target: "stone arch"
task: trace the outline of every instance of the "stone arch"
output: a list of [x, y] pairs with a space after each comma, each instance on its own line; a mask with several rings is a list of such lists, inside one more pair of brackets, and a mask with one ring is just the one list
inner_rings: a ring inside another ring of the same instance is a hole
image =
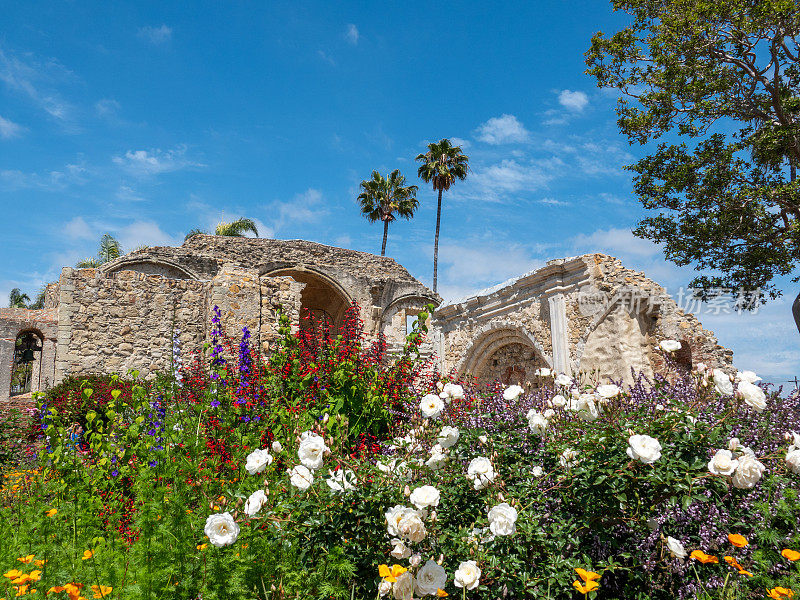
[[172, 279], [186, 279], [199, 280], [201, 279], [196, 273], [177, 262], [167, 259], [139, 256], [135, 257], [122, 257], [104, 265], [100, 269], [103, 273], [112, 274], [124, 270], [128, 270], [146, 274], [154, 274], [163, 276]]
[[45, 336], [42, 331], [34, 327], [23, 327], [16, 334], [12, 351], [10, 375], [10, 386], [8, 392], [10, 397], [29, 393], [39, 390], [41, 386], [42, 362], [44, 351]]
[[331, 327], [332, 331], [337, 331], [343, 325], [345, 313], [352, 303], [352, 298], [339, 283], [320, 271], [300, 266], [277, 268], [262, 275], [269, 276], [290, 276], [297, 282], [305, 284], [301, 295], [300, 324], [301, 328], [309, 322], [309, 317], [313, 316], [315, 320], [326, 320]]
[[533, 382], [533, 372], [540, 367], [552, 368], [552, 358], [545, 353], [540, 343], [528, 331], [517, 325], [509, 323], [500, 323], [485, 326], [479, 330], [473, 342], [458, 367], [458, 371], [463, 374], [471, 374], [484, 383], [498, 378], [505, 384], [515, 383], [522, 384]]
[[380, 319], [380, 330], [389, 342], [395, 342], [402, 343], [405, 337], [409, 332], [407, 327], [408, 321], [408, 317], [414, 317], [423, 311], [425, 305], [431, 302], [431, 298], [426, 297], [416, 294], [407, 294], [394, 299], [388, 306], [383, 309]]

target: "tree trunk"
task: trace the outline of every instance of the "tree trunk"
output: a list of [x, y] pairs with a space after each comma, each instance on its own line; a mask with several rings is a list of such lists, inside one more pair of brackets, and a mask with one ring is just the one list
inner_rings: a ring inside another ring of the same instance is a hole
[[442, 200], [442, 190], [440, 187], [438, 195], [438, 201], [435, 234], [434, 256], [433, 269], [433, 292], [437, 293], [437, 281], [438, 259], [438, 248], [440, 224]]
[[385, 251], [387, 242], [388, 230], [388, 226], [389, 222], [388, 220], [384, 220], [384, 226], [383, 239], [381, 252], [381, 256], [385, 256]]
[[796, 298], [793, 304], [792, 309], [793, 316], [799, 333], [800, 331], [800, 292]]

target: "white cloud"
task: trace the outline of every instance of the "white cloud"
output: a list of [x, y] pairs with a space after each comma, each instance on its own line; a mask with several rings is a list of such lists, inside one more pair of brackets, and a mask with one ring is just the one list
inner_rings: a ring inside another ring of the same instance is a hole
[[136, 221], [115, 230], [116, 236], [125, 252], [144, 245], [149, 246], [180, 246], [183, 240], [169, 235], [162, 230], [159, 225], [151, 221]]
[[333, 58], [328, 55], [327, 53], [322, 50], [317, 50], [317, 55], [318, 57], [332, 66], [336, 66], [336, 63]]
[[95, 103], [95, 111], [98, 116], [103, 117], [115, 117], [121, 107], [119, 102], [113, 99], [102, 99]]
[[163, 173], [175, 171], [191, 167], [202, 167], [206, 165], [191, 160], [186, 157], [186, 145], [181, 145], [171, 150], [163, 151], [159, 149], [143, 150], [128, 150], [124, 156], [113, 156], [112, 161], [133, 175], [140, 177], [157, 175]]
[[358, 29], [355, 24], [348, 24], [346, 29], [345, 38], [348, 42], [353, 45], [357, 45], [359, 40], [360, 35]]
[[629, 164], [634, 160], [634, 156], [614, 142], [603, 141], [599, 143], [595, 141], [585, 141], [572, 135], [570, 139], [572, 143], [563, 141], [545, 140], [542, 144], [542, 149], [549, 151], [558, 156], [564, 157], [565, 160], [574, 161], [578, 170], [589, 176], [614, 175], [622, 176], [626, 175], [622, 168], [625, 164]]
[[75, 184], [79, 185], [87, 182], [84, 176], [87, 170], [84, 166], [73, 164], [68, 164], [61, 170], [54, 170], [46, 173], [26, 172], [18, 170], [0, 170], [0, 189], [11, 191], [23, 189], [37, 189], [47, 191], [62, 191], [69, 185]]
[[0, 116], [0, 138], [9, 139], [19, 136], [24, 130], [22, 126]]
[[140, 195], [132, 188], [129, 186], [123, 185], [118, 188], [116, 194], [116, 198], [123, 202], [141, 202], [147, 199]]
[[510, 143], [522, 143], [528, 141], [530, 134], [523, 125], [514, 115], [504, 114], [499, 117], [495, 117], [491, 118], [476, 129], [476, 138], [481, 141], [495, 145]]
[[565, 201], [556, 199], [551, 197], [544, 197], [546, 198], [541, 198], [538, 202], [542, 204], [556, 206], [567, 206], [571, 203]]
[[172, 36], [172, 29], [164, 24], [158, 27], [152, 26], [146, 26], [139, 29], [138, 33], [139, 37], [154, 45], [160, 45], [169, 42]]
[[61, 229], [61, 230], [67, 237], [75, 240], [82, 239], [92, 239], [96, 237], [96, 233], [92, 229], [82, 217], [78, 216], [65, 223]]
[[560, 91], [558, 98], [559, 104], [571, 111], [582, 112], [589, 102], [588, 96], [584, 92], [565, 90]]
[[497, 200], [499, 193], [512, 193], [522, 191], [530, 191], [543, 188], [555, 177], [555, 173], [549, 167], [557, 166], [548, 162], [532, 161], [523, 162], [513, 159], [505, 159], [500, 162], [484, 167], [475, 167], [471, 177], [468, 181], [477, 189], [479, 194]]
[[295, 195], [292, 200], [284, 202], [278, 201], [269, 205], [269, 209], [277, 215], [275, 219], [273, 232], [280, 230], [289, 225], [307, 224], [318, 222], [329, 213], [322, 202], [323, 198], [322, 192], [314, 188], [310, 188], [304, 192]]
[[582, 233], [574, 237], [572, 241], [575, 248], [584, 253], [599, 252], [617, 256], [621, 258], [633, 256], [640, 258], [648, 258], [662, 255], [662, 249], [651, 241], [636, 237], [630, 230], [618, 228], [599, 229], [588, 235]]
[[52, 84], [72, 78], [72, 73], [54, 59], [50, 59], [43, 63], [36, 60], [29, 55], [25, 55], [24, 60], [6, 53], [0, 49], [0, 80], [13, 90], [26, 96], [38, 107], [66, 126], [66, 122], [72, 118], [73, 108], [68, 102], [63, 100], [57, 92], [52, 89]]
[[471, 146], [470, 141], [457, 137], [450, 137], [450, 141], [453, 146], [457, 146], [462, 148], [462, 150], [465, 150]]

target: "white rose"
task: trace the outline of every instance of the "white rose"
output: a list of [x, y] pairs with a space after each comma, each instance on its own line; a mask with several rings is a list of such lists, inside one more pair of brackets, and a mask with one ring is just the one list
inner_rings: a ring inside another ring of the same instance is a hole
[[481, 444], [485, 444], [489, 441], [488, 440], [487, 436], [483, 435], [479, 435], [478, 438], [478, 439]]
[[322, 467], [324, 453], [329, 450], [321, 436], [306, 431], [301, 437], [298, 453], [301, 463], [310, 469], [315, 470]]
[[411, 551], [401, 539], [395, 538], [390, 542], [393, 544], [393, 549], [390, 554], [395, 558], [399, 560], [407, 558], [411, 556]]
[[419, 407], [424, 417], [429, 418], [435, 418], [439, 416], [444, 408], [444, 403], [438, 395], [430, 394], [425, 396], [424, 396], [420, 402]]
[[559, 394], [554, 396], [550, 402], [553, 407], [560, 408], [564, 408], [567, 404], [567, 400], [564, 396]]
[[573, 466], [577, 464], [579, 455], [578, 451], [571, 449], [567, 449], [560, 455], [559, 460], [561, 466], [566, 468]]
[[410, 572], [406, 571], [399, 576], [393, 586], [393, 593], [395, 600], [412, 600], [413, 596], [414, 580]]
[[533, 476], [538, 478], [542, 476], [543, 472], [543, 470], [541, 466], [537, 465], [533, 467], [532, 472]]
[[667, 545], [668, 549], [673, 556], [682, 559], [687, 557], [687, 553], [682, 543], [678, 540], [672, 537], [667, 537]]
[[720, 369], [714, 369], [712, 377], [717, 392], [723, 395], [733, 395], [733, 385], [729, 376], [725, 372]]
[[484, 488], [496, 478], [496, 474], [491, 463], [488, 458], [482, 457], [477, 457], [470, 462], [467, 472], [467, 476], [473, 480], [475, 490], [479, 490]]
[[378, 589], [379, 595], [382, 597], [389, 593], [392, 588], [392, 582], [385, 580], [381, 580]]
[[765, 392], [757, 385], [747, 381], [740, 381], [737, 388], [738, 393], [742, 395], [745, 403], [753, 408], [758, 412], [762, 412], [767, 405]]
[[511, 385], [504, 390], [503, 395], [504, 400], [508, 401], [512, 401], [517, 399], [520, 395], [524, 393], [524, 389], [518, 385]]
[[244, 506], [244, 512], [251, 517], [258, 513], [262, 507], [266, 505], [268, 500], [266, 495], [263, 490], [259, 489], [250, 495]]
[[530, 409], [527, 414], [526, 417], [528, 421], [529, 427], [532, 433], [539, 435], [543, 434], [549, 423], [546, 417], [534, 409]]
[[304, 465], [298, 465], [289, 471], [291, 485], [298, 488], [302, 491], [306, 491], [313, 483], [314, 479], [313, 472]]
[[431, 448], [431, 456], [424, 462], [428, 467], [435, 471], [437, 471], [442, 468], [448, 459], [447, 453], [444, 453], [442, 448], [438, 443]]
[[463, 399], [465, 394], [462, 386], [461, 385], [449, 383], [444, 386], [444, 390], [451, 399]]
[[461, 563], [454, 575], [454, 583], [456, 587], [463, 588], [470, 590], [475, 589], [479, 584], [481, 574], [481, 570], [473, 560], [469, 560]]
[[280, 442], [276, 440], [272, 444], [272, 449], [276, 454], [282, 452], [283, 448]]
[[800, 449], [800, 434], [793, 431], [784, 433], [784, 439], [787, 441], [791, 441], [794, 448]]
[[233, 544], [239, 536], [240, 529], [229, 512], [208, 515], [204, 530], [205, 534], [213, 545], [217, 547], [222, 547]]
[[422, 558], [420, 554], [419, 553], [415, 553], [409, 558], [409, 562], [411, 567], [416, 568], [421, 564]]
[[738, 458], [738, 464], [731, 480], [735, 487], [741, 489], [749, 489], [753, 488], [762, 476], [765, 469], [765, 465], [758, 461], [752, 454], [747, 453]]
[[256, 449], [247, 456], [245, 468], [250, 475], [263, 472], [267, 466], [271, 464], [274, 458], [269, 454], [267, 450]]
[[572, 385], [573, 381], [572, 378], [565, 374], [558, 374], [555, 379], [555, 383], [559, 385], [567, 387]]
[[794, 473], [800, 474], [800, 448], [798, 448], [787, 452], [785, 459], [788, 469]]
[[699, 373], [704, 373], [708, 368], [706, 364], [701, 362], [695, 365], [695, 370]]
[[618, 386], [614, 384], [605, 384], [597, 387], [596, 392], [603, 398], [609, 399], [614, 397], [620, 394], [622, 390]]
[[409, 498], [410, 502], [415, 505], [417, 509], [425, 509], [431, 507], [435, 507], [439, 505], [440, 497], [440, 492], [434, 486], [426, 485], [414, 489]]
[[504, 502], [493, 507], [488, 513], [489, 525], [491, 532], [495, 535], [513, 535], [516, 531], [516, 522], [518, 514], [516, 509]]
[[423, 540], [427, 536], [427, 531], [419, 513], [414, 510], [410, 509], [403, 513], [397, 525], [397, 529], [399, 536], [411, 542], [417, 543]]
[[329, 470], [330, 477], [325, 480], [328, 486], [335, 492], [342, 492], [354, 489], [355, 487], [356, 478], [354, 472], [349, 469], [340, 469], [336, 471]]
[[682, 346], [680, 342], [675, 340], [664, 340], [659, 343], [661, 349], [666, 352], [674, 352], [680, 349]]
[[389, 535], [397, 537], [400, 535], [398, 526], [404, 515], [408, 511], [417, 512], [413, 509], [400, 505], [396, 505], [390, 509], [384, 514], [387, 522], [387, 528]]
[[717, 450], [717, 451], [708, 464], [708, 469], [712, 474], [729, 476], [733, 474], [737, 467], [739, 462], [738, 460], [733, 458], [732, 452], [729, 450]]
[[534, 375], [536, 376], [545, 377], [549, 377], [552, 375], [552, 371], [548, 368], [539, 368], [534, 371]]
[[646, 464], [651, 464], [657, 461], [661, 456], [661, 446], [657, 439], [651, 437], [646, 435], [633, 435], [629, 437], [629, 446], [626, 452], [631, 459], [638, 460]]
[[569, 409], [577, 413], [578, 417], [585, 421], [595, 421], [599, 416], [599, 410], [593, 395], [585, 393], [579, 395], [577, 399], [571, 399], [568, 404]]
[[460, 432], [456, 427], [448, 426], [444, 426], [441, 431], [437, 439], [438, 444], [443, 448], [449, 448], [456, 444], [460, 436]]
[[728, 449], [732, 452], [737, 450], [738, 449], [740, 445], [740, 440], [736, 437], [734, 437], [729, 440], [728, 447]]
[[442, 567], [432, 560], [428, 560], [417, 572], [415, 578], [415, 588], [418, 595], [436, 595], [438, 589], [443, 589], [446, 585], [447, 577], [446, 570]]
[[736, 381], [745, 381], [749, 383], [754, 384], [762, 380], [755, 372], [747, 370], [739, 372], [737, 372], [736, 377]]

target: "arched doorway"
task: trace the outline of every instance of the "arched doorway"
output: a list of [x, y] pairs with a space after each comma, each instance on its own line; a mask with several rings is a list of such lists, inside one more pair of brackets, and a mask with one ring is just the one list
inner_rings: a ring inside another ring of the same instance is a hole
[[41, 364], [43, 337], [40, 333], [31, 330], [18, 333], [15, 341], [13, 362], [11, 372], [10, 397], [29, 393], [35, 389], [39, 389], [41, 383], [36, 380], [41, 371]]
[[536, 385], [538, 380], [533, 373], [541, 367], [549, 367], [549, 364], [531, 339], [520, 331], [512, 329], [496, 329], [485, 333], [475, 341], [469, 351], [461, 369], [462, 373], [474, 375], [479, 384], [488, 384], [498, 380], [505, 385]]
[[327, 325], [332, 333], [339, 331], [343, 324], [345, 312], [352, 302], [338, 284], [324, 276], [313, 271], [297, 269], [281, 269], [267, 274], [271, 276], [291, 276], [295, 281], [305, 284], [301, 297], [300, 329], [310, 328], [312, 322], [318, 327]]

